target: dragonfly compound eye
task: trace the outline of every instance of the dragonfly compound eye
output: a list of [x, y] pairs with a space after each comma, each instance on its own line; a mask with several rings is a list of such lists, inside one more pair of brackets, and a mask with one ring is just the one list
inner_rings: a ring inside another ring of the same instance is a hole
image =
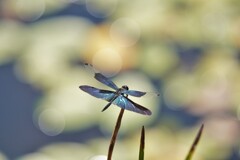
[[122, 88], [128, 90], [129, 89], [127, 85], [123, 85]]

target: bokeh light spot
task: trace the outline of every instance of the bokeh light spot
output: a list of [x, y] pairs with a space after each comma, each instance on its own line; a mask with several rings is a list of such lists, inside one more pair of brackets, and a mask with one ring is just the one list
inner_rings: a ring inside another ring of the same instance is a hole
[[38, 122], [39, 127], [42, 132], [49, 136], [55, 136], [59, 134], [64, 130], [65, 124], [65, 119], [63, 115], [58, 110], [54, 109], [46, 109], [39, 115]]
[[101, 155], [97, 155], [99, 156], [95, 156], [90, 159], [91, 160], [107, 160], [107, 156]]
[[107, 76], [112, 76], [116, 74], [121, 70], [122, 66], [122, 58], [116, 50], [111, 48], [104, 48], [96, 53], [93, 58], [92, 63], [94, 67], [100, 70]]
[[135, 21], [129, 18], [121, 18], [117, 20], [112, 24], [112, 25], [110, 29], [110, 36], [111, 38], [118, 46], [123, 47], [128, 47], [133, 45], [139, 40], [141, 33], [140, 27], [138, 23]]
[[45, 10], [45, 1], [43, 0], [17, 0], [15, 4], [15, 10], [17, 15], [20, 19], [28, 21], [32, 21], [36, 20], [42, 16], [44, 14]]
[[114, 11], [116, 8], [118, 1], [116, 0], [87, 0], [86, 2], [86, 6], [89, 13], [95, 17], [100, 18], [104, 18], [111, 15]]

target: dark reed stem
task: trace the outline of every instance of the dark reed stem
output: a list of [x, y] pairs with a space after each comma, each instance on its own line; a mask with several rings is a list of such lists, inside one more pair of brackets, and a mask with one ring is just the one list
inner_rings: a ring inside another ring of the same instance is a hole
[[124, 109], [121, 109], [121, 110], [118, 117], [115, 127], [110, 143], [109, 147], [107, 160], [111, 160], [114, 147], [115, 143], [118, 133], [119, 130], [121, 125], [121, 121], [124, 113]]
[[202, 134], [203, 128], [204, 128], [204, 124], [202, 124], [194, 141], [190, 149], [186, 158], [184, 159], [187, 160], [191, 160], [193, 154], [199, 141]]
[[142, 128], [140, 142], [139, 158], [139, 160], [144, 160], [144, 155], [145, 141], [145, 130], [144, 125]]

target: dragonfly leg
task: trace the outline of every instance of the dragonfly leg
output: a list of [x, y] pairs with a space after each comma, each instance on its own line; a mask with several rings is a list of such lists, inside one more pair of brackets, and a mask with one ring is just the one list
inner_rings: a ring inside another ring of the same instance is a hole
[[116, 94], [109, 102], [103, 109], [102, 112], [106, 110], [112, 103], [118, 96]]
[[106, 110], [112, 103], [112, 102], [108, 103], [102, 110], [102, 112]]

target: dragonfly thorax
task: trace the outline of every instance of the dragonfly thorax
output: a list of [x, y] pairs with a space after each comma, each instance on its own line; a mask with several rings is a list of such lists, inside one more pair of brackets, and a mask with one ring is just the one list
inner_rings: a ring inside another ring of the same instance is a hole
[[129, 90], [128, 86], [127, 85], [123, 85], [122, 88], [122, 89]]

